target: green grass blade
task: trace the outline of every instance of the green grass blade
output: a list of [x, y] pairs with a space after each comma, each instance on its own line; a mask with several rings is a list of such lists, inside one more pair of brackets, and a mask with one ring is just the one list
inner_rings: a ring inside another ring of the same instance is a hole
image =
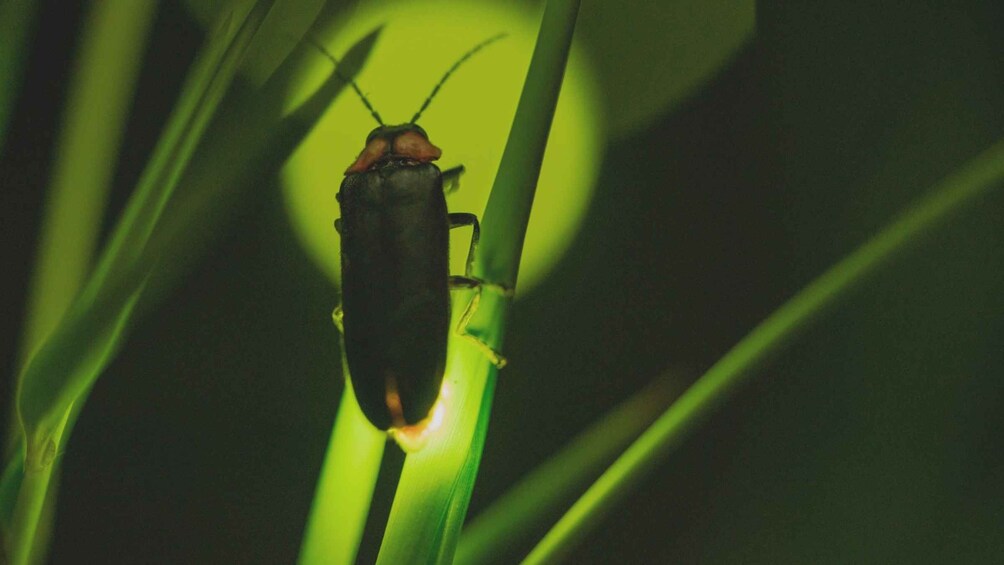
[[476, 265], [477, 273], [482, 279], [513, 287], [515, 285], [524, 238], [545, 148], [570, 48], [579, 2], [548, 2], [526, 81], [517, 106], [516, 115], [481, 223], [483, 233]]
[[46, 441], [47, 429], [51, 429], [81, 392], [88, 388], [100, 370], [106, 353], [114, 349], [121, 330], [153, 265], [138, 265], [142, 252], [179, 177], [214, 112], [258, 26], [265, 17], [272, 1], [260, 0], [231, 40], [223, 42], [224, 50], [210, 43], [210, 55], [195, 73], [197, 78], [185, 93], [169, 123], [166, 136], [158, 146], [109, 242], [93, 275], [63, 321], [30, 362], [25, 371], [19, 392], [19, 414], [29, 435], [28, 454]]
[[[361, 540], [387, 437], [371, 426], [359, 408], [350, 385], [347, 381], [319, 478], [298, 561], [302, 565], [353, 563]], [[363, 67], [379, 36], [382, 28], [378, 28], [362, 38], [342, 56], [339, 66], [314, 94], [283, 118], [268, 146], [274, 151], [272, 161], [277, 165], [284, 162], [347, 85], [343, 79], [354, 78]], [[308, 47], [298, 52], [300, 58], [287, 61], [267, 83], [266, 90], [275, 93], [285, 93], [286, 86], [295, 80], [294, 75], [311, 59], [321, 55]], [[311, 29], [327, 27], [331, 12], [324, 11]]]
[[558, 562], [579, 541], [635, 486], [723, 401], [727, 399], [766, 358], [791, 342], [799, 330], [817, 318], [880, 267], [887, 265], [893, 256], [925, 235], [951, 214], [1004, 184], [1004, 139], [995, 144], [937, 185], [932, 192], [910, 208], [875, 236], [813, 281], [757, 326], [718, 361], [675, 402], [600, 478], [567, 512], [523, 562], [530, 564]]
[[353, 78], [362, 70], [381, 32], [381, 28], [377, 28], [356, 42], [343, 56], [337, 72], [333, 69], [329, 76], [309, 98], [284, 115], [290, 84], [302, 79], [302, 73], [319, 61], [328, 64], [321, 53], [309, 44], [301, 42], [260, 90], [236, 93], [211, 126], [180, 183], [179, 189], [152, 238], [145, 255], [151, 257], [171, 257], [158, 272], [143, 300], [145, 308], [150, 308], [200, 254], [214, 234], [226, 225], [226, 214], [239, 206], [238, 198], [261, 178], [272, 178], [348, 84], [343, 79]]
[[[76, 367], [91, 384], [113, 352], [125, 322], [133, 313], [133, 302], [140, 293], [136, 289], [148, 289], [151, 278], [148, 274], [155, 264], [171, 263], [170, 267], [157, 269], [155, 273], [158, 290], [164, 290], [181, 271], [175, 263], [178, 257], [191, 261], [198, 236], [205, 234], [195, 227], [206, 225], [206, 214], [218, 209], [242, 187], [249, 185], [248, 178], [272, 174], [295, 148], [335, 97], [344, 89], [345, 83], [332, 72], [331, 77], [304, 103], [283, 119], [280, 115], [286, 97], [280, 84], [237, 100], [222, 113], [225, 119], [214, 119], [178, 184], [183, 185], [164, 212], [140, 258], [105, 282], [95, 301], [72, 312], [59, 330], [77, 334], [59, 340], [62, 356], [39, 357], [35, 370], [42, 374], [58, 374], [58, 369], [47, 368], [45, 362], [92, 357], [86, 367]], [[378, 35], [377, 30], [362, 39], [347, 53], [339, 70], [342, 77], [355, 75], [362, 67]], [[86, 398], [87, 385], [74, 402], [63, 436], [64, 443], [75, 421], [76, 409]], [[5, 475], [0, 492], [16, 492], [20, 474]], [[194, 78], [188, 84], [204, 84], [210, 77], [210, 65], [193, 71]], [[224, 42], [202, 59], [219, 63], [226, 46]], [[11, 516], [13, 499], [0, 499], [0, 516]], [[318, 58], [319, 54], [309, 49], [300, 49], [299, 59]], [[121, 296], [130, 289], [134, 290], [127, 308], [122, 307]], [[175, 129], [164, 136], [178, 138], [183, 132]], [[23, 462], [19, 454], [10, 464], [11, 469]], [[93, 330], [111, 327], [110, 333], [103, 336]], [[302, 64], [294, 60], [287, 67]], [[227, 163], [221, 171], [220, 163]]]
[[495, 562], [505, 554], [506, 549], [520, 543], [571, 500], [573, 495], [585, 488], [590, 480], [594, 480], [604, 468], [652, 422], [679, 393], [680, 387], [676, 379], [662, 377], [613, 409], [601, 420], [580, 434], [567, 446], [533, 471], [471, 522], [462, 532], [455, 562], [459, 564], [481, 564]]
[[68, 102], [44, 218], [39, 252], [40, 258], [33, 279], [23, 356], [27, 356], [52, 329], [79, 289], [90, 265], [102, 217], [109, 184], [141, 59], [137, 54], [152, 21], [155, 4], [114, 0], [94, 5], [88, 19]]
[[[287, 144], [290, 150], [286, 152], [286, 156], [299, 144], [325, 111], [329, 108], [331, 102], [348, 84], [341, 79], [353, 79], [362, 69], [368, 57], [375, 45], [382, 31], [382, 27], [378, 27], [359, 40], [341, 56], [337, 70], [313, 95], [302, 103], [284, 119], [284, 128], [295, 134], [295, 144]], [[322, 55], [312, 46], [306, 43], [303, 47], [306, 51], [301, 54], [306, 60], [315, 59]], [[275, 88], [282, 88], [293, 79], [278, 73], [274, 78]]]
[[2, 534], [2, 539], [8, 539], [11, 527], [14, 509], [23, 474], [23, 457], [19, 455], [12, 458], [5, 467], [2, 475], [0, 475], [0, 534]]
[[386, 435], [373, 427], [362, 413], [348, 382], [345, 388], [319, 480], [298, 561], [299, 565], [329, 565], [354, 563], [374, 490], [386, 441]]
[[[497, 372], [482, 350], [461, 337], [451, 336], [444, 391], [445, 409], [441, 431], [421, 451], [407, 456], [377, 561], [382, 564], [451, 562], [479, 467]], [[512, 127], [482, 223], [481, 246], [473, 269], [476, 277], [514, 287], [522, 245], [539, 172], [573, 34], [579, 2], [572, 0], [551, 1], [546, 5], [538, 38]], [[469, 331], [494, 350], [500, 350], [510, 299], [487, 288], [478, 293], [456, 293], [452, 324], [458, 324], [469, 302], [476, 298], [481, 302], [469, 325]]]
[[16, 500], [15, 499], [7, 542], [10, 555], [10, 565], [26, 565], [31, 564], [36, 546], [35, 537], [39, 527], [39, 523], [47, 497], [49, 484], [55, 466], [57, 443], [62, 434], [69, 411], [64, 412], [64, 419], [57, 423], [52, 432], [53, 442], [46, 445], [48, 449], [42, 454], [38, 455], [35, 461], [30, 460], [26, 452], [23, 462], [21, 479]]
[[160, 141], [105, 249], [92, 277], [84, 291], [84, 299], [91, 299], [106, 286], [109, 278], [131, 273], [133, 264], [139, 261], [167, 203], [173, 193], [195, 150], [204, 135], [246, 52], [272, 6], [275, 0], [258, 0], [234, 34], [226, 33], [223, 38], [233, 38], [224, 42], [210, 41], [206, 57], [197, 64]]
[[31, 359], [21, 377], [18, 393], [18, 411], [25, 434], [24, 475], [12, 519], [10, 546], [12, 565], [28, 564], [52, 469], [71, 407], [84, 396], [103, 369], [117, 346], [153, 266], [137, 264], [162, 211], [190, 157], [231, 81], [244, 53], [271, 7], [273, 0], [259, 0], [235, 32], [227, 25], [210, 40], [204, 55], [197, 63], [166, 132], [115, 230], [98, 266], [82, 292], [55, 330]]
[[57, 148], [42, 224], [37, 263], [33, 275], [21, 358], [25, 360], [57, 323], [82, 285], [91, 266], [113, 172], [140, 65], [145, 39], [155, 13], [156, 4], [127, 0], [111, 0], [93, 5], [87, 20]]
[[[36, 262], [32, 273], [20, 353], [22, 365], [64, 314], [84, 283], [88, 271], [91, 267], [109, 190], [141, 60], [136, 54], [142, 51], [157, 5], [126, 0], [111, 0], [93, 5], [87, 17], [65, 111], [43, 215]], [[13, 409], [7, 447], [13, 446], [21, 432]]]
[[35, 28], [35, 23], [39, 0], [6, 0], [0, 3], [0, 77], [4, 77], [0, 82], [0, 154], [3, 150], [7, 125], [21, 82], [25, 58], [25, 47]]
[[497, 370], [483, 358], [483, 354], [474, 347], [460, 347], [460, 353], [451, 353], [446, 377], [452, 385], [446, 404], [447, 408], [440, 434], [432, 438], [427, 446], [407, 457], [381, 546], [377, 563], [450, 563], [479, 466], [489, 417]]
[[483, 453], [496, 383], [497, 371], [494, 367], [490, 367], [490, 374], [485, 383], [481, 399], [481, 405], [477, 411], [477, 419], [471, 443], [460, 471], [457, 475], [458, 480], [455, 485], [456, 493], [447, 509], [445, 527], [441, 532], [442, 541], [439, 545], [439, 552], [435, 559], [436, 563], [453, 563], [461, 528], [464, 523]]

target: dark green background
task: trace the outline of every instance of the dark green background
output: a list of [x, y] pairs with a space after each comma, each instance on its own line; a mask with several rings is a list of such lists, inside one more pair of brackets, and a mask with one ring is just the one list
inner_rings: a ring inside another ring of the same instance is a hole
[[[517, 303], [506, 347], [511, 364], [501, 375], [484, 460], [470, 511], [477, 512], [581, 429], [667, 367], [693, 378], [802, 285], [868, 237], [932, 184], [1004, 135], [1004, 9], [988, 2], [797, 2], [759, 6], [757, 38], [694, 99], [608, 150], [586, 227], [550, 279]], [[899, 259], [777, 357], [608, 519], [571, 559], [580, 563], [994, 563], [1004, 554], [1004, 200], [996, 195], [967, 210]], [[119, 358], [99, 381], [67, 449], [52, 558], [54, 563], [290, 563], [294, 561], [341, 386], [337, 335], [329, 320], [337, 293], [301, 254], [287, 225], [277, 187], [263, 182], [234, 207], [231, 228], [202, 262], [136, 329]], [[3, 370], [12, 374], [41, 203], [81, 9], [74, 1], [45, 3], [0, 169]], [[116, 184], [116, 212], [136, 180], [202, 34], [176, 3], [162, 8], [146, 60]], [[372, 560], [380, 531], [371, 523], [362, 560]], [[519, 543], [503, 562], [511, 562], [529, 547]]]

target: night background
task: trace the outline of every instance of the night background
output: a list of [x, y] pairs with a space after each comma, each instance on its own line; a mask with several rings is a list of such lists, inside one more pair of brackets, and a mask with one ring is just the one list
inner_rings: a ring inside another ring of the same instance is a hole
[[[694, 94], [632, 132], [607, 140], [595, 194], [580, 232], [547, 278], [516, 301], [504, 348], [511, 364], [500, 373], [485, 451], [469, 514], [473, 516], [609, 409], [667, 370], [689, 383], [795, 292], [888, 223], [909, 204], [1004, 135], [1004, 6], [986, 2], [793, 2], [757, 5], [755, 36]], [[994, 563], [1004, 550], [1004, 196], [994, 190], [918, 241], [775, 356], [642, 484], [569, 559], [577, 563]], [[226, 230], [159, 304], [140, 319], [113, 363], [97, 383], [65, 450], [51, 563], [293, 563], [296, 557], [342, 386], [338, 335], [330, 320], [338, 292], [296, 242], [275, 179], [262, 179], [231, 208]], [[0, 243], [4, 256], [0, 352], [3, 363], [0, 416], [7, 423], [32, 261], [62, 104], [85, 2], [42, 1], [22, 81], [0, 154]], [[146, 47], [135, 55], [144, 61], [115, 176], [107, 232], [143, 168], [204, 33], [179, 2], [163, 2]], [[389, 445], [359, 561], [373, 562], [403, 454]], [[515, 543], [499, 563], [517, 562], [537, 539]]]

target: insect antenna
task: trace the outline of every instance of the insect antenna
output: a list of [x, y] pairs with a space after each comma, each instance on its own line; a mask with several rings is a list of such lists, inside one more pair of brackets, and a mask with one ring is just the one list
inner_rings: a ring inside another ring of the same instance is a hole
[[333, 63], [335, 75], [341, 80], [350, 84], [353, 89], [374, 118], [381, 126], [385, 125], [379, 114], [374, 108], [353, 79], [346, 77], [339, 72], [340, 61], [335, 57], [318, 41], [308, 34], [304, 38], [319, 50]]
[[430, 94], [425, 100], [422, 105], [410, 121], [410, 123], [415, 123], [421, 115], [427, 108], [442, 86], [445, 82], [458, 67], [479, 51], [494, 42], [507, 36], [507, 33], [501, 33], [487, 39], [476, 45], [458, 59], [446, 72], [440, 80], [434, 87]]

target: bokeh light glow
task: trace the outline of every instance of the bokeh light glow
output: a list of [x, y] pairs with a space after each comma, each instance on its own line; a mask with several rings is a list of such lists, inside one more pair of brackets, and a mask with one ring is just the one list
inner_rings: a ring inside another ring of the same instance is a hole
[[394, 439], [403, 450], [408, 453], [413, 453], [418, 451], [428, 443], [429, 439], [441, 429], [445, 420], [447, 407], [450, 396], [450, 386], [448, 381], [444, 380], [439, 397], [426, 419], [414, 425], [397, 428], [391, 428], [388, 432], [392, 439]]
[[[486, 38], [503, 31], [510, 35], [479, 52], [451, 77], [419, 121], [433, 143], [444, 151], [438, 164], [443, 170], [462, 164], [466, 170], [460, 181], [460, 189], [447, 197], [450, 211], [482, 214], [504, 148], [536, 37], [540, 15], [511, 6], [423, 2], [381, 6], [370, 11], [358, 10], [337, 37], [324, 42], [335, 56], [344, 53], [353, 42], [383, 23], [383, 32], [357, 82], [387, 124], [398, 124], [410, 119], [445, 71], [460, 55]], [[592, 77], [582, 56], [574, 48], [553, 123], [525, 243], [520, 273], [520, 291], [525, 292], [557, 262], [579, 228], [590, 199], [597, 174], [600, 149], [600, 113]], [[345, 171], [362, 148], [367, 134], [377, 125], [359, 99], [348, 89], [336, 101], [284, 168], [285, 198], [296, 234], [314, 261], [335, 282], [340, 279], [340, 240], [331, 223], [340, 215], [335, 197]], [[462, 274], [470, 231], [463, 229], [451, 235], [451, 271]], [[305, 98], [331, 71], [330, 62], [319, 53], [315, 70], [290, 103]]]

